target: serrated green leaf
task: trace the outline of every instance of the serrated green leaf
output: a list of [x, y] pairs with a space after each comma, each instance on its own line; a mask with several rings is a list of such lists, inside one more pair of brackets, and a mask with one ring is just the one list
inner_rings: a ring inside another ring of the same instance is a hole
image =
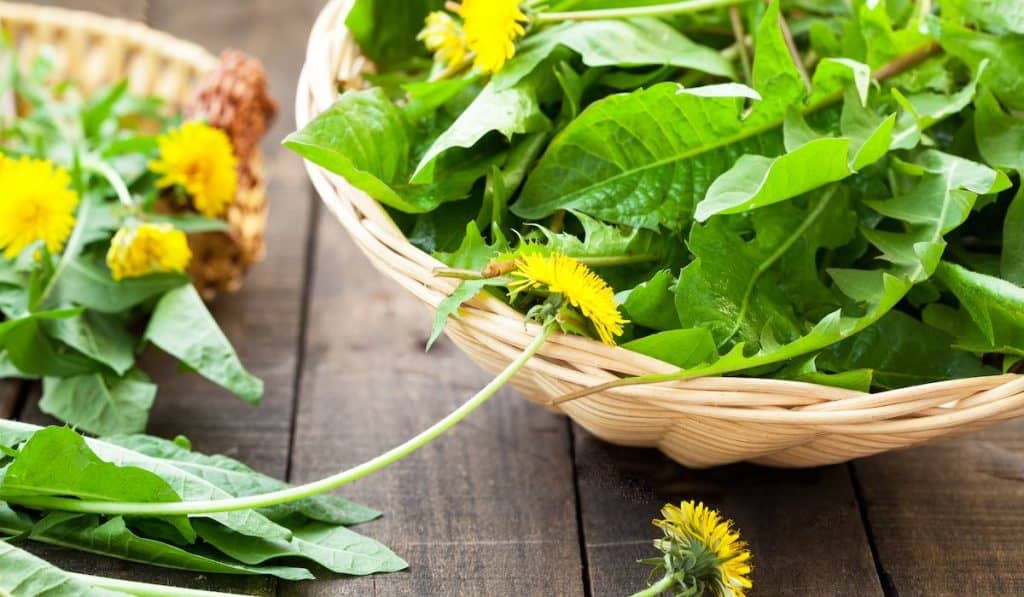
[[43, 386], [43, 394], [39, 404], [40, 410], [83, 431], [99, 436], [142, 432], [145, 428], [149, 413], [157, 393], [157, 386], [137, 370], [122, 378], [108, 377], [102, 374], [63, 378], [45, 378]]
[[715, 342], [709, 331], [703, 328], [693, 328], [691, 329], [675, 329], [657, 333], [623, 344], [623, 348], [661, 360], [684, 369], [693, 367], [716, 360], [718, 353]]
[[808, 200], [806, 208], [784, 203], [752, 212], [748, 222], [735, 218], [713, 218], [706, 224], [692, 229], [688, 245], [696, 259], [680, 273], [675, 305], [683, 328], [703, 327], [712, 333], [718, 346], [743, 342], [750, 346], [758, 346], [766, 332], [777, 342], [791, 342], [803, 334], [803, 319], [817, 319], [837, 309], [840, 305], [819, 279], [815, 256], [820, 249], [837, 248], [853, 239], [855, 226], [847, 195], [834, 190]]
[[692, 220], [695, 202], [704, 196], [712, 181], [725, 171], [743, 154], [777, 155], [783, 152], [780, 126], [787, 108], [804, 100], [804, 88], [779, 29], [777, 1], [769, 7], [758, 30], [753, 77], [754, 87], [761, 100], [755, 103], [749, 117], [743, 118], [744, 101], [752, 92], [737, 84], [685, 90], [670, 82], [624, 95], [613, 95], [592, 104], [553, 141], [528, 180], [518, 201], [511, 206], [514, 213], [526, 219], [541, 219], [559, 209], [572, 209], [602, 220], [655, 230], [661, 225], [673, 231], [685, 230]]
[[283, 144], [304, 158], [345, 178], [350, 184], [384, 204], [407, 213], [427, 213], [445, 202], [461, 199], [467, 195], [474, 182], [486, 174], [495, 160], [495, 156], [477, 153], [446, 172], [446, 176], [435, 184], [421, 185], [408, 183], [412, 169], [413, 149], [412, 132], [404, 114], [379, 87], [364, 91], [353, 91], [343, 94], [336, 103], [316, 117], [301, 130], [289, 135]]
[[979, 359], [971, 355], [953, 350], [954, 338], [939, 329], [924, 324], [910, 316], [894, 310], [864, 331], [823, 351], [817, 360], [819, 366], [827, 371], [844, 372], [853, 369], [867, 369], [873, 371], [873, 386], [884, 389], [892, 389], [933, 382], [995, 374], [999, 371], [984, 366]]
[[176, 274], [155, 274], [138, 278], [128, 278], [116, 283], [113, 279], [110, 271], [102, 261], [81, 256], [70, 261], [55, 286], [54, 294], [60, 297], [62, 301], [78, 305], [100, 313], [117, 314], [132, 308], [168, 291], [188, 283], [188, 277]]
[[248, 402], [258, 403], [263, 393], [263, 382], [246, 371], [228, 340], [207, 309], [205, 304], [193, 286], [186, 285], [167, 292], [156, 305], [144, 335], [145, 339], [178, 359], [201, 375], [229, 390]]
[[[92, 451], [81, 436], [68, 428], [50, 427], [34, 433], [7, 468], [0, 486], [6, 496], [67, 496], [100, 501], [157, 503], [180, 502], [181, 498], [168, 482], [153, 472], [137, 467], [117, 465], [103, 460]], [[185, 516], [162, 518], [172, 525], [189, 541], [194, 540], [195, 534]]]
[[361, 52], [379, 65], [386, 68], [407, 63], [412, 58], [427, 56], [427, 51], [416, 37], [424, 25], [424, 20], [430, 11], [442, 9], [445, 0], [358, 0], [353, 3], [344, 24], [358, 42]]
[[135, 360], [135, 352], [137, 341], [127, 329], [122, 321], [110, 315], [86, 311], [76, 318], [62, 319], [44, 322], [43, 329], [48, 335], [75, 349], [90, 358], [109, 367], [118, 375], [123, 375], [133, 367]]
[[958, 21], [963, 24], [974, 24], [987, 31], [998, 34], [1011, 33], [1024, 34], [1024, 5], [1017, 0], [939, 0], [943, 19]]
[[[937, 277], [957, 298], [963, 311], [969, 316], [979, 334], [971, 332], [959, 324], [958, 343], [966, 349], [976, 352], [998, 352], [1024, 356], [1024, 288], [1002, 279], [970, 271], [956, 264], [942, 262], [937, 271]], [[931, 314], [926, 316], [926, 321], [935, 321], [940, 311], [932, 310]]]
[[1019, 286], [1024, 286], [1024, 187], [1019, 191], [1009, 207], [1004, 224], [1003, 239], [1003, 250], [1001, 258], [1001, 269], [1002, 277]]
[[393, 572], [406, 569], [409, 565], [381, 543], [345, 528], [318, 522], [309, 522], [293, 527], [293, 535], [290, 541], [275, 541], [240, 535], [214, 523], [199, 521], [197, 527], [202, 537], [222, 552], [238, 560], [251, 565], [261, 564], [280, 558], [297, 558], [312, 561], [336, 573], [351, 575], [366, 575], [384, 572]]
[[786, 367], [772, 375], [772, 377], [847, 389], [862, 392], [869, 392], [872, 386], [874, 372], [869, 369], [853, 369], [832, 373], [818, 369], [818, 355], [811, 357], [798, 359]]
[[622, 304], [622, 308], [629, 320], [634, 324], [661, 331], [674, 330], [681, 327], [675, 306], [675, 293], [676, 277], [668, 270], [663, 270], [658, 272], [647, 281], [626, 292]]
[[994, 95], [986, 88], [976, 94], [974, 122], [975, 126], [975, 139], [981, 154], [989, 164], [995, 167], [1011, 169], [1024, 174], [1024, 118], [1005, 113]]
[[498, 89], [508, 89], [531, 73], [561, 45], [579, 54], [584, 64], [589, 67], [621, 66], [626, 67], [671, 65], [729, 78], [735, 76], [732, 64], [713, 49], [694, 43], [664, 22], [654, 18], [638, 18], [634, 19], [568, 22], [541, 31], [524, 39], [520, 44], [515, 55], [492, 80]]
[[45, 525], [34, 525], [32, 520], [11, 510], [6, 504], [0, 503], [0, 531], [10, 534], [23, 535], [34, 541], [139, 563], [157, 565], [169, 568], [216, 574], [269, 575], [288, 580], [308, 580], [314, 578], [310, 572], [302, 568], [282, 566], [251, 566], [219, 559], [212, 553], [193, 552], [170, 544], [142, 537], [130, 530], [122, 517], [114, 517], [104, 522], [97, 515], [56, 514], [61, 518], [47, 521]]
[[971, 30], [946, 20], [933, 19], [929, 19], [929, 27], [939, 43], [946, 52], [961, 59], [978, 74], [982, 64], [988, 62], [980, 82], [992, 90], [1003, 103], [1013, 109], [1024, 109], [1024, 35], [1005, 35], [999, 36]]
[[548, 130], [552, 125], [540, 109], [536, 90], [530, 80], [524, 80], [512, 86], [500, 90], [493, 81], [488, 84], [451, 126], [434, 141], [419, 162], [410, 180], [414, 184], [429, 184], [435, 182], [435, 168], [438, 157], [452, 148], [471, 148], [489, 133], [496, 132], [511, 140], [513, 135], [532, 133]]

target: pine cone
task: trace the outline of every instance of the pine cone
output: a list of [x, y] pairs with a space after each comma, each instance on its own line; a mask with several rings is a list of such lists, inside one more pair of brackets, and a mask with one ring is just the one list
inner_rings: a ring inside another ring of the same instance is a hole
[[259, 61], [237, 50], [226, 50], [221, 55], [219, 65], [205, 75], [199, 84], [194, 97], [184, 110], [187, 117], [205, 119], [210, 125], [225, 131], [232, 143], [238, 160], [239, 185], [236, 197], [225, 216], [229, 226], [227, 233], [204, 233], [190, 235], [190, 245], [194, 255], [190, 271], [198, 289], [209, 301], [220, 291], [234, 291], [241, 287], [242, 278], [251, 264], [263, 258], [266, 205], [265, 184], [259, 144], [277, 112], [277, 104], [268, 94], [266, 73]]

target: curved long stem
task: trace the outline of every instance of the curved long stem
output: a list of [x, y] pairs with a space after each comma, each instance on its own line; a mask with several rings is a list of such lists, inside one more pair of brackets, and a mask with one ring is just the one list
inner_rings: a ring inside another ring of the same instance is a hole
[[115, 515], [157, 516], [198, 515], [261, 508], [295, 501], [323, 493], [367, 476], [398, 461], [419, 449], [451, 428], [488, 400], [516, 374], [540, 349], [554, 330], [555, 323], [547, 323], [535, 339], [511, 364], [475, 395], [458, 408], [426, 430], [400, 445], [366, 462], [323, 479], [303, 485], [259, 495], [228, 499], [161, 503], [127, 503], [88, 501], [57, 497], [32, 497], [0, 495], [0, 499], [29, 508]]
[[130, 209], [134, 209], [135, 205], [130, 192], [120, 174], [109, 165], [101, 161], [93, 159], [88, 159], [83, 162], [83, 168], [87, 170], [103, 176], [112, 187], [120, 202], [126, 207]]
[[246, 597], [239, 594], [208, 591], [152, 584], [73, 573], [67, 573], [72, 577], [88, 586], [141, 597]]
[[675, 581], [673, 575], [668, 574], [653, 585], [641, 591], [634, 593], [631, 597], [657, 597], [672, 587]]
[[548, 23], [552, 22], [615, 19], [638, 17], [654, 17], [681, 14], [746, 3], [752, 0], [685, 0], [680, 2], [643, 6], [564, 12], [542, 12], [535, 15], [534, 20], [539, 23]]

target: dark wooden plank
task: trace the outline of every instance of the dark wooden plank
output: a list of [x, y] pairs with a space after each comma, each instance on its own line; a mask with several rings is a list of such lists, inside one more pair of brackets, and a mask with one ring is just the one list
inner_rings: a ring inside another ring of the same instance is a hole
[[878, 596], [882, 594], [847, 470], [841, 466], [807, 470], [777, 470], [740, 464], [703, 471], [685, 469], [653, 450], [614, 447], [599, 440], [578, 428], [574, 428], [580, 506], [592, 594], [596, 597], [625, 595], [644, 587], [650, 569], [635, 560], [657, 555], [650, 542], [661, 534], [651, 523], [665, 504], [691, 499], [705, 502], [736, 522], [754, 555], [754, 595]]
[[889, 595], [930, 597], [972, 595], [1024, 595], [1024, 551], [1020, 545], [1024, 534], [1024, 421], [1016, 421], [979, 433], [910, 450], [873, 457], [853, 464], [869, 522]]
[[[300, 161], [280, 146], [280, 139], [295, 126], [291, 105], [308, 31], [319, 7], [319, 0], [281, 3], [268, 0], [255, 1], [153, 0], [150, 4], [149, 24], [204, 45], [215, 53], [226, 47], [236, 47], [261, 58], [270, 73], [271, 91], [281, 101], [282, 113], [264, 143], [266, 169], [270, 174], [269, 194], [274, 214], [267, 233], [267, 260], [255, 267], [240, 294], [221, 297], [212, 308], [216, 317], [237, 348], [244, 363], [267, 383], [263, 404], [255, 409], [196, 376], [178, 374], [171, 359], [148, 354], [144, 364], [162, 386], [148, 431], [161, 436], [188, 435], [198, 450], [230, 454], [264, 472], [281, 478], [286, 477], [305, 279], [305, 268], [311, 199]], [[267, 579], [214, 577], [155, 569], [66, 552], [46, 551], [56, 563], [78, 570], [121, 577], [256, 594], [273, 594], [277, 583]], [[33, 402], [25, 417], [34, 421], [46, 421]], [[62, 4], [113, 7], [114, 3], [69, 1]]]
[[[410, 572], [363, 579], [339, 579], [280, 586], [283, 595], [581, 595], [582, 586], [568, 430], [565, 420], [527, 402], [510, 390], [505, 390], [447, 435], [399, 463], [348, 487], [341, 493], [385, 511], [384, 518], [359, 529], [389, 545], [410, 562]], [[426, 355], [423, 350], [432, 317], [396, 284], [375, 271], [326, 212], [320, 218], [306, 356], [299, 401], [292, 469], [292, 481], [310, 481], [371, 457], [425, 429], [471, 395], [490, 379], [445, 339]]]
[[23, 382], [13, 379], [0, 380], [0, 417], [5, 418], [10, 418], [14, 413], [17, 406], [18, 399], [23, 388]]

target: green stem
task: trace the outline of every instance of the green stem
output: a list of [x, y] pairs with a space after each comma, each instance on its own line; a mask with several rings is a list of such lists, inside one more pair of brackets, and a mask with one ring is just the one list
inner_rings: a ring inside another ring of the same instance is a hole
[[82, 203], [77, 215], [75, 226], [62, 254], [61, 258], [47, 284], [35, 302], [31, 306], [30, 310], [34, 311], [44, 305], [56, 286], [57, 282], [70, 263], [79, 252], [84, 241], [84, 235], [92, 202], [87, 198], [82, 198]]
[[831, 203], [838, 189], [838, 184], [833, 184], [824, 191], [821, 199], [812, 211], [779, 247], [758, 265], [748, 281], [733, 327], [724, 339], [718, 343], [719, 348], [727, 344], [739, 331], [750, 307], [750, 303], [755, 289], [762, 276], [792, 248], [793, 244], [804, 239], [804, 234], [818, 219]]
[[134, 201], [122, 177], [110, 166], [106, 163], [98, 160], [87, 158], [82, 165], [83, 169], [94, 173], [104, 177], [114, 190], [120, 202], [126, 207], [130, 209], [134, 209], [135, 205]]
[[680, 2], [654, 5], [579, 11], [539, 13], [534, 16], [534, 21], [538, 23], [548, 23], [553, 22], [616, 19], [638, 17], [661, 17], [694, 12], [746, 3], [751, 0], [685, 0]]
[[621, 255], [590, 257], [581, 257], [577, 258], [578, 261], [590, 267], [610, 267], [657, 261], [660, 257], [650, 254], [639, 254], [637, 255]]
[[74, 573], [67, 573], [77, 580], [94, 588], [99, 588], [134, 595], [138, 597], [246, 597], [241, 594], [206, 591], [129, 581]]
[[550, 322], [545, 324], [540, 333], [524, 351], [484, 388], [454, 411], [423, 432], [400, 445], [362, 464], [308, 484], [259, 495], [228, 499], [162, 503], [123, 503], [80, 500], [56, 497], [0, 496], [4, 501], [36, 509], [113, 515], [156, 516], [199, 515], [262, 508], [296, 501], [323, 493], [367, 476], [396, 462], [426, 445], [461, 421], [490, 398], [501, 388], [540, 350], [555, 328], [555, 324]]
[[631, 597], [656, 597], [668, 590], [675, 584], [675, 579], [672, 574], [668, 574], [655, 584], [641, 591], [634, 593]]

